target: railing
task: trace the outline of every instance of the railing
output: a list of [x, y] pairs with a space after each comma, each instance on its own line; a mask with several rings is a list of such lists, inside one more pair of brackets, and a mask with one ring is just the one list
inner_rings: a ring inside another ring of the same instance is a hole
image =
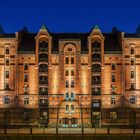
[[73, 127], [69, 126], [65, 128], [58, 128], [58, 130], [55, 129], [57, 128], [45, 128], [45, 126], [41, 126], [43, 127], [28, 127], [24, 128], [26, 127], [21, 128], [23, 127], [11, 128], [1, 128], [0, 130], [0, 134], [6, 134], [4, 135], [9, 134], [109, 134], [107, 135], [114, 134], [131, 134], [135, 135], [136, 134], [140, 134], [140, 128], [108, 128], [110, 127], [104, 128], [83, 128], [83, 131], [82, 128]]

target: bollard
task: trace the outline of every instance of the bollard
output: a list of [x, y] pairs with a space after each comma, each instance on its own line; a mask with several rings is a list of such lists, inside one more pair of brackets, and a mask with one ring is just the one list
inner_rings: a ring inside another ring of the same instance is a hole
[[30, 134], [32, 134], [32, 128], [30, 128]]
[[110, 133], [110, 128], [108, 127], [107, 132], [108, 136]]
[[7, 134], [7, 129], [5, 127], [4, 132], [4, 134]]

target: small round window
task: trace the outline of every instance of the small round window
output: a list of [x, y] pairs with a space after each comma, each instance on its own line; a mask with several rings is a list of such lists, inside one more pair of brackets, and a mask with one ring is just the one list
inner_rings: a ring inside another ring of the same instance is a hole
[[68, 51], [72, 51], [72, 48], [68, 48]]

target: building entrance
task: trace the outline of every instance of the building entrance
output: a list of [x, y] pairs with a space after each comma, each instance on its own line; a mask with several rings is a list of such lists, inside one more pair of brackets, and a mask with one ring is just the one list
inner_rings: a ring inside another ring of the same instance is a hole
[[62, 121], [62, 126], [65, 127], [77, 127], [78, 119], [74, 117], [75, 118], [68, 119], [70, 118], [63, 118]]

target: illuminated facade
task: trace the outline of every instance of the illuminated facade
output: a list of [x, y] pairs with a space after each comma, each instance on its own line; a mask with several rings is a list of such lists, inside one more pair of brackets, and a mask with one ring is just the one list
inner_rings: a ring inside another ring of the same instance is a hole
[[140, 88], [140, 36], [137, 34], [128, 34], [121, 32], [114, 28], [111, 33], [102, 33], [97, 25], [96, 25], [90, 33], [49, 33], [45, 26], [42, 26], [38, 33], [30, 33], [26, 31], [21, 31], [14, 34], [9, 34], [1, 33], [0, 38], [0, 106], [1, 110], [0, 113], [0, 123], [4, 125], [23, 125], [27, 123], [30, 125], [43, 124], [50, 126], [57, 126], [55, 125], [66, 127], [69, 125], [73, 127], [83, 126], [126, 125], [134, 125], [140, 123], [140, 94], [139, 96]]

